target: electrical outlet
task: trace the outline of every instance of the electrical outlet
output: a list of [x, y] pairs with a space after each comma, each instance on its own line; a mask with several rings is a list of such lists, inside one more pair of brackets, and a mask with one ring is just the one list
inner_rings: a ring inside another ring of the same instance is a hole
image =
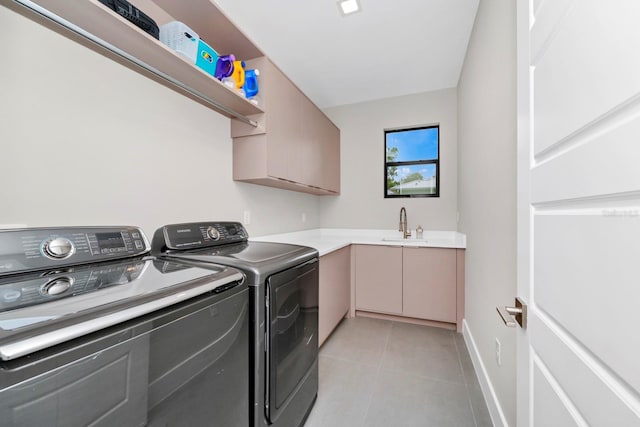
[[307, 218], [306, 217], [306, 213], [303, 212], [301, 215], [301, 219], [302, 223], [305, 223]]
[[245, 225], [249, 225], [251, 221], [251, 214], [249, 210], [245, 210], [243, 213], [243, 224]]
[[495, 348], [496, 358], [496, 362], [498, 366], [501, 366], [502, 363], [501, 358], [501, 344], [498, 338], [495, 338]]

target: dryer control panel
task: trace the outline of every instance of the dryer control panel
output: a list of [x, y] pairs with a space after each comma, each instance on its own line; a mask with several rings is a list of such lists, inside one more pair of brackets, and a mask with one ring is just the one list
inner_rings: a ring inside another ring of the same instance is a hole
[[0, 230], [0, 276], [21, 272], [72, 265], [126, 258], [146, 254], [151, 248], [142, 230], [136, 227], [68, 227], [66, 228], [39, 228], [8, 230]]
[[245, 228], [238, 222], [204, 222], [198, 223], [171, 224], [158, 229], [154, 235], [153, 242], [154, 254], [156, 250], [163, 251], [167, 249], [174, 250], [188, 250], [222, 245], [232, 243], [244, 242], [248, 240], [248, 234]]

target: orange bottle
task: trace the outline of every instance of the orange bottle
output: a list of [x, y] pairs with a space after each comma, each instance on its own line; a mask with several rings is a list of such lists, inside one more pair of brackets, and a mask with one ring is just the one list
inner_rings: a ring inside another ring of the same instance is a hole
[[233, 61], [234, 68], [233, 72], [231, 76], [235, 82], [236, 88], [240, 89], [244, 86], [245, 82], [245, 61]]

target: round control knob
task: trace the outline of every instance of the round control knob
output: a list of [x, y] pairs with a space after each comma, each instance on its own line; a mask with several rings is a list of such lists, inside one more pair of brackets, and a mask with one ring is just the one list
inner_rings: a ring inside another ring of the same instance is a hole
[[72, 255], [74, 248], [73, 243], [69, 240], [65, 238], [56, 238], [45, 243], [43, 247], [44, 252], [48, 257], [56, 259], [63, 259], [68, 257]]
[[41, 287], [41, 292], [43, 295], [54, 296], [59, 295], [67, 291], [72, 286], [73, 280], [67, 277], [62, 277], [51, 280]]
[[209, 225], [206, 232], [208, 237], [215, 241], [219, 240], [220, 236], [220, 233], [214, 227], [210, 226]]

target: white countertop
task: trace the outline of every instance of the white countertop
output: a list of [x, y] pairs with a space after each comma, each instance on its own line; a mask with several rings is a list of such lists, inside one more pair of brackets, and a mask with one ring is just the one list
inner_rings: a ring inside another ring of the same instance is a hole
[[453, 231], [424, 231], [422, 240], [415, 240], [415, 230], [412, 230], [412, 236], [408, 239], [402, 239], [401, 233], [396, 230], [350, 229], [329, 229], [321, 228], [281, 234], [275, 234], [251, 238], [250, 241], [266, 241], [301, 245], [316, 248], [321, 256], [352, 244], [359, 244], [393, 246], [430, 247], [451, 248], [466, 249], [466, 235]]

